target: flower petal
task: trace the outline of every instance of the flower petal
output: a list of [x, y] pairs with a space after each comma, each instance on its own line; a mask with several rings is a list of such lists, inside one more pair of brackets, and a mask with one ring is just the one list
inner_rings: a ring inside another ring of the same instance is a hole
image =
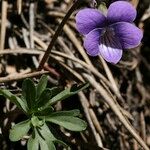
[[103, 35], [105, 36], [101, 38], [101, 44], [99, 46], [100, 55], [108, 62], [116, 64], [117, 63], [118, 63], [122, 56], [123, 51], [122, 48], [121, 44], [118, 38], [113, 35], [109, 35], [111, 34], [107, 35]]
[[118, 23], [111, 25], [113, 27], [115, 34], [119, 39], [123, 48], [124, 49], [128, 49], [136, 47], [141, 43], [141, 38], [142, 40], [143, 35], [142, 31], [134, 25], [130, 23], [125, 22], [122, 22]]
[[90, 56], [95, 56], [99, 55], [99, 49], [100, 37], [102, 30], [103, 29], [96, 29], [94, 30], [93, 30], [87, 34], [84, 40], [84, 46], [87, 52]]
[[113, 3], [109, 6], [108, 10], [107, 19], [108, 17], [108, 22], [110, 23], [123, 22], [121, 21], [126, 22], [133, 22], [136, 17], [136, 9], [128, 2], [122, 1], [118, 1]]
[[106, 22], [106, 17], [99, 11], [95, 9], [86, 8], [86, 9], [81, 10], [77, 13], [76, 18], [76, 23], [77, 29], [80, 33], [84, 35], [89, 33], [91, 31], [96, 28], [100, 28], [104, 26]]

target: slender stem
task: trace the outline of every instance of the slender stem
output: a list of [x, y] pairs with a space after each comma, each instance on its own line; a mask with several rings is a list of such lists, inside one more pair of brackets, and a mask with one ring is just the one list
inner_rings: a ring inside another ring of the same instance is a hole
[[39, 65], [38, 70], [42, 70], [43, 67], [46, 61], [48, 60], [50, 52], [51, 52], [53, 45], [54, 47], [55, 42], [57, 39], [63, 28], [63, 27], [73, 12], [79, 5], [80, 4], [82, 0], [77, 0], [72, 6], [69, 10], [68, 12], [65, 16], [60, 24], [57, 29], [48, 47]]

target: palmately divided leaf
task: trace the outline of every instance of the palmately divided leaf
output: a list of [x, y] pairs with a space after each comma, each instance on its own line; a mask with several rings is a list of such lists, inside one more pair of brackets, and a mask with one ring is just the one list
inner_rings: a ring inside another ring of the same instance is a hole
[[46, 124], [44, 124], [40, 129], [39, 131], [41, 134], [43, 138], [43, 140], [44, 138], [50, 150], [52, 149], [50, 148], [54, 146], [53, 141], [55, 143], [59, 143], [60, 144], [66, 148], [68, 148], [68, 145], [62, 141], [55, 138], [51, 132]]
[[80, 131], [85, 130], [87, 126], [86, 122], [76, 117], [70, 116], [56, 116], [58, 115], [54, 116], [54, 115], [52, 116], [47, 116], [45, 117], [45, 121], [48, 121], [59, 125], [69, 130], [74, 131]]
[[16, 105], [17, 105], [17, 107], [24, 111], [26, 114], [28, 110], [26, 103], [21, 99], [13, 94], [8, 90], [4, 89], [0, 89], [0, 93], [6, 98], [10, 100], [10, 101]]
[[35, 134], [35, 137], [31, 136], [28, 141], [27, 145], [27, 149], [30, 150], [39, 150], [39, 142], [37, 136]]
[[49, 140], [48, 144], [45, 140], [44, 141], [41, 137], [39, 140], [40, 148], [42, 150], [56, 150], [55, 146], [52, 141]]
[[45, 123], [40, 129], [39, 131], [43, 137], [46, 141], [50, 141], [48, 140], [52, 141], [56, 140], [56, 139], [49, 129], [47, 125]]
[[69, 147], [67, 144], [62, 141], [57, 139], [58, 140], [53, 141], [56, 143], [60, 144], [66, 148], [68, 149]]
[[52, 116], [75, 116], [73, 117], [78, 116], [79, 116], [80, 112], [78, 109], [74, 109], [76, 110], [64, 111], [62, 111], [54, 112], [49, 115], [49, 117]]
[[49, 89], [45, 89], [40, 96], [36, 103], [37, 103], [37, 106], [36, 107], [40, 108], [41, 107], [45, 104], [50, 100], [52, 95], [52, 91]]
[[11, 141], [16, 141], [20, 140], [23, 136], [27, 134], [31, 127], [30, 124], [30, 120], [25, 120], [27, 121], [23, 121], [13, 126], [11, 130], [10, 128], [10, 132], [9, 137]]
[[37, 102], [35, 101], [36, 99], [36, 89], [34, 83], [31, 79], [26, 79], [23, 81], [22, 88], [22, 94], [27, 103], [27, 104], [30, 110], [31, 109], [35, 106], [33, 105]]
[[34, 114], [37, 116], [47, 116], [51, 114], [54, 110], [55, 109], [51, 106], [47, 107], [49, 108], [42, 109], [42, 107], [38, 109], [38, 111]]
[[14, 95], [10, 98], [13, 100], [18, 102], [18, 106], [17, 104], [18, 108], [22, 109], [25, 113], [28, 113], [28, 109], [29, 110], [26, 102], [24, 101], [20, 98]]
[[53, 142], [49, 141], [50, 142], [46, 142], [48, 146], [49, 150], [56, 150], [56, 148]]
[[84, 83], [84, 84], [77, 86], [77, 84], [75, 84], [71, 87], [70, 91], [72, 94], [76, 94], [81, 91], [88, 87], [89, 85], [89, 83]]
[[73, 95], [78, 93], [80, 91], [88, 87], [90, 85], [86, 83], [86, 84], [81, 85], [77, 87], [78, 86], [75, 87], [66, 89], [61, 92], [52, 98], [45, 106], [46, 107], [53, 104], [57, 102], [65, 99]]
[[0, 89], [0, 94], [4, 96], [4, 97], [9, 99], [10, 100], [11, 100], [12, 103], [14, 103], [16, 102], [10, 99], [11, 97], [13, 94], [8, 90], [4, 89]]
[[37, 98], [39, 98], [41, 94], [45, 89], [47, 85], [48, 79], [46, 75], [42, 75], [42, 77], [40, 79], [39, 83], [37, 85], [37, 89], [36, 87], [37, 91]]
[[44, 124], [44, 120], [39, 120], [39, 118], [35, 116], [34, 115], [31, 119], [31, 122], [34, 127], [40, 127]]
[[53, 98], [55, 96], [63, 90], [61, 87], [54, 87], [50, 88], [52, 95]]
[[44, 150], [46, 149], [47, 150], [48, 147], [48, 150], [56, 150], [55, 146], [53, 142], [55, 139], [56, 141], [56, 139], [50, 131], [47, 125], [45, 124], [40, 128], [37, 130], [39, 131], [41, 136], [42, 136], [42, 139], [38, 138], [41, 139], [39, 141], [41, 149], [45, 149]]

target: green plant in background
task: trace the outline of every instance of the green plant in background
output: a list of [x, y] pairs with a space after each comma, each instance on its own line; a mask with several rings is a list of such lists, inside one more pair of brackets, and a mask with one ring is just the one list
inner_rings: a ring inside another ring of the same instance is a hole
[[[86, 129], [86, 122], [82, 120], [77, 117], [80, 113], [79, 110], [62, 111], [54, 112], [54, 107], [53, 109], [52, 105], [59, 101], [63, 100], [75, 94], [84, 89], [89, 85], [85, 84], [77, 87], [78, 86], [73, 86], [62, 91], [58, 88], [56, 87], [50, 88], [46, 88], [48, 79], [47, 80], [47, 76], [43, 75], [40, 80], [38, 84], [36, 86], [34, 83], [31, 79], [26, 79], [23, 81], [22, 88], [22, 94], [20, 97], [16, 96], [13, 94], [8, 90], [4, 89], [0, 89], [0, 94], [7, 98], [8, 99], [12, 102], [27, 115], [28, 119], [17, 124], [13, 126], [10, 130], [10, 132], [9, 137], [11, 141], [18, 141], [26, 135], [30, 135], [28, 140], [27, 145], [28, 150], [38, 150], [40, 146], [41, 150], [54, 150], [56, 149], [54, 144], [57, 143], [61, 144], [65, 147], [69, 147], [62, 141], [57, 139], [52, 133], [49, 127], [49, 123], [53, 123], [61, 126], [69, 130], [74, 131], [81, 131]], [[29, 132], [30, 130], [31, 134]]]

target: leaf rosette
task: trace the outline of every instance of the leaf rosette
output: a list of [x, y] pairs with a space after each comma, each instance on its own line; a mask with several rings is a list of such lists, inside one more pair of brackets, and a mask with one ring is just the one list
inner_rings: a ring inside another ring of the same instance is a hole
[[55, 143], [61, 144], [62, 146], [67, 147], [68, 147], [64, 142], [56, 138], [53, 134], [50, 129], [50, 123], [56, 124], [66, 129], [73, 131], [81, 131], [85, 130], [87, 125], [86, 122], [79, 118], [78, 117], [80, 114], [79, 110], [61, 111], [55, 112], [53, 106], [53, 105], [59, 101], [61, 101], [71, 96], [88, 87], [88, 84], [84, 84], [79, 86], [75, 85], [70, 88], [65, 89], [63, 90], [57, 87], [49, 88], [47, 88], [47, 85], [48, 79], [46, 75], [43, 75], [37, 85], [35, 85], [33, 81], [30, 79], [26, 79], [23, 81], [22, 88], [22, 95], [19, 97], [13, 94], [8, 90], [4, 89], [0, 89], [0, 94], [11, 101], [13, 103], [27, 115], [28, 119], [19, 123], [14, 125], [10, 130], [10, 132], [9, 137], [11, 141], [18, 141], [25, 137], [27, 134], [28, 136], [27, 149], [30, 150], [36, 150], [40, 149], [49, 150], [55, 150]]

